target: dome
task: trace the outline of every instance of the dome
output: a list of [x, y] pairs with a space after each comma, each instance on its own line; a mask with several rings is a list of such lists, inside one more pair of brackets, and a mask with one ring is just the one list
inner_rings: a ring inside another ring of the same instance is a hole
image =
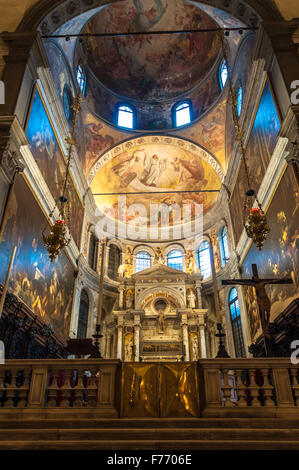
[[105, 34], [125, 32], [149, 32], [149, 35], [139, 35], [112, 37], [91, 36], [82, 43], [81, 54], [96, 79], [109, 91], [125, 99], [147, 102], [174, 99], [188, 92], [201, 83], [207, 76], [218, 59], [220, 48], [219, 39], [215, 31], [201, 33], [158, 35], [150, 34], [158, 31], [204, 29], [215, 29], [219, 26], [209, 15], [199, 8], [179, 0], [168, 2], [164, 0], [128, 0], [124, 2], [118, 2], [104, 8], [85, 24], [82, 33], [97, 34]]

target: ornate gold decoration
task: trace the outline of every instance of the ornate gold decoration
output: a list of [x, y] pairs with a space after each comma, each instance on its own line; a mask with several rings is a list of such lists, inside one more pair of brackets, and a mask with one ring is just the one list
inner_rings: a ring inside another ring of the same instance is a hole
[[[48, 225], [47, 225], [42, 232], [43, 241], [52, 263], [65, 246], [66, 247], [70, 242], [71, 238], [68, 232], [70, 228], [70, 221], [68, 213], [68, 208], [66, 194], [70, 172], [70, 165], [73, 147], [77, 145], [75, 137], [77, 120], [81, 107], [82, 98], [78, 95], [74, 100], [72, 107], [74, 113], [72, 123], [71, 135], [65, 139], [68, 145], [68, 154], [65, 177], [62, 183], [62, 191], [53, 209], [49, 215], [48, 220], [50, 223], [50, 232], [48, 235], [44, 235]], [[59, 206], [60, 217], [52, 223], [51, 219], [55, 210]]]
[[132, 247], [127, 245], [126, 247], [125, 258], [125, 262], [124, 277], [129, 278], [132, 276], [133, 272], [133, 260]]
[[56, 220], [54, 224], [51, 226], [49, 235], [47, 236], [43, 235], [43, 240], [48, 252], [51, 263], [66, 245], [67, 246], [70, 240], [67, 236], [66, 223], [62, 220]]
[[265, 240], [270, 230], [270, 229], [267, 223], [266, 216], [264, 212], [259, 205], [259, 207], [250, 209], [247, 205], [245, 200], [244, 207], [244, 212], [249, 214], [246, 221], [244, 221], [245, 230], [249, 238], [251, 238], [260, 251]]
[[157, 247], [156, 246], [155, 251], [154, 265], [157, 264], [164, 264], [164, 259], [163, 252], [161, 247]]
[[215, 270], [218, 271], [221, 267], [220, 256], [220, 252], [217, 234], [215, 229], [210, 234], [212, 245], [214, 257]]
[[189, 274], [193, 274], [195, 270], [195, 266], [194, 255], [192, 250], [187, 250], [186, 253], [186, 272]]
[[[270, 229], [267, 223], [266, 216], [262, 210], [261, 205], [257, 197], [256, 192], [252, 187], [250, 179], [248, 167], [246, 159], [246, 153], [243, 140], [244, 134], [241, 129], [237, 106], [237, 97], [233, 87], [232, 78], [228, 60], [227, 46], [225, 39], [224, 32], [220, 31], [219, 33], [221, 41], [224, 58], [226, 62], [228, 73], [229, 95], [232, 108], [233, 118], [236, 130], [236, 139], [238, 142], [241, 155], [241, 162], [244, 166], [247, 190], [243, 207], [244, 210], [243, 215], [243, 224], [248, 237], [251, 238], [260, 251], [266, 238], [270, 231]], [[258, 208], [252, 208], [256, 204]]]

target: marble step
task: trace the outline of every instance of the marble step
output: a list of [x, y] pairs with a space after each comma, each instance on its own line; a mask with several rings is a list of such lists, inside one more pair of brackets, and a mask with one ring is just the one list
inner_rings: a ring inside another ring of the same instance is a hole
[[199, 428], [179, 428], [175, 429], [165, 428], [155, 429], [139, 428], [111, 429], [109, 428], [95, 429], [89, 428], [75, 429], [0, 429], [0, 442], [7, 441], [83, 441], [81, 442], [95, 441], [99, 442], [109, 440], [116, 442], [125, 440], [144, 441], [176, 440], [183, 441], [236, 441], [240, 440], [285, 441], [297, 441], [299, 446], [299, 429], [265, 429], [207, 428], [203, 429]]
[[76, 441], [64, 441], [60, 440], [50, 441], [41, 440], [37, 441], [0, 441], [0, 450], [85, 450], [110, 450], [112, 456], [114, 451], [123, 450], [129, 450], [134, 451], [143, 450], [166, 451], [177, 450], [181, 451], [204, 450], [285, 450], [299, 450], [299, 442], [293, 440], [283, 441], [279, 440], [273, 441], [255, 440], [252, 436], [252, 439], [244, 440], [240, 439], [235, 441], [227, 440], [214, 440], [210, 441], [206, 440], [149, 440], [125, 440], [121, 441], [105, 440], [100, 441], [94, 440], [84, 441], [80, 440]]
[[1, 419], [1, 410], [0, 412], [0, 429], [53, 429], [102, 429], [100, 428], [119, 429], [135, 428], [142, 429], [179, 428], [198, 428], [202, 429], [209, 428], [216, 428], [221, 429], [230, 428], [237, 429], [241, 428], [248, 429], [299, 429], [299, 419], [265, 418], [167, 418], [160, 418], [110, 419], [102, 419], [83, 418], [79, 419], [69, 418], [61, 419], [57, 418], [37, 419], [16, 419], [12, 417], [9, 419]]

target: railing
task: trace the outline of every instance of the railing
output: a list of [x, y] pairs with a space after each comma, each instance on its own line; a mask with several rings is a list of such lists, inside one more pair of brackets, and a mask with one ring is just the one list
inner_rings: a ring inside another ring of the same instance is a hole
[[281, 358], [269, 359], [215, 359], [200, 360], [201, 406], [201, 415], [206, 417], [227, 416], [260, 416], [288, 416], [299, 413], [299, 366], [292, 365], [289, 359]]
[[[117, 360], [82, 359], [68, 360], [61, 359], [51, 360], [7, 360], [4, 365], [0, 365], [0, 419], [16, 416], [20, 417], [45, 416], [43, 417], [70, 416], [76, 411], [76, 416], [109, 417], [119, 417], [121, 408], [121, 393], [121, 363]], [[193, 368], [194, 374], [199, 376], [199, 395], [200, 411], [197, 416], [206, 417], [279, 417], [290, 418], [299, 416], [299, 366], [292, 365], [289, 359], [281, 358], [271, 359], [204, 359], [199, 361], [197, 370]], [[188, 392], [195, 392], [190, 376]], [[182, 382], [178, 376], [178, 385]], [[122, 380], [126, 380], [124, 372]]]
[[43, 409], [45, 410], [62, 412], [68, 410], [86, 410], [90, 409], [97, 410], [97, 415], [117, 417], [119, 408], [117, 395], [119, 388], [117, 384], [120, 366], [119, 361], [115, 360], [106, 361], [97, 359], [81, 360], [7, 360], [4, 365], [0, 365], [0, 413], [6, 410], [26, 411], [24, 414], [30, 414], [30, 411]]

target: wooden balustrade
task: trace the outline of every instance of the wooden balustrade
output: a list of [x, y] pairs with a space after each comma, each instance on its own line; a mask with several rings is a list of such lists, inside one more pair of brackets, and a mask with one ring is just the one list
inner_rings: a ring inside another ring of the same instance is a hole
[[292, 365], [290, 360], [286, 358], [260, 358], [256, 359], [205, 359], [199, 361], [199, 365], [201, 381], [201, 417], [216, 417], [220, 416], [231, 417], [269, 417], [273, 416], [293, 417], [299, 413], [299, 366]]
[[[81, 359], [69, 360], [62, 359], [54, 360], [7, 360], [0, 368], [0, 418], [17, 417], [54, 417], [59, 416], [118, 417], [120, 412], [121, 364], [118, 360]], [[285, 358], [259, 359], [203, 359], [198, 362], [200, 417], [278, 417], [291, 418], [299, 416], [299, 366], [292, 365], [289, 359]]]

